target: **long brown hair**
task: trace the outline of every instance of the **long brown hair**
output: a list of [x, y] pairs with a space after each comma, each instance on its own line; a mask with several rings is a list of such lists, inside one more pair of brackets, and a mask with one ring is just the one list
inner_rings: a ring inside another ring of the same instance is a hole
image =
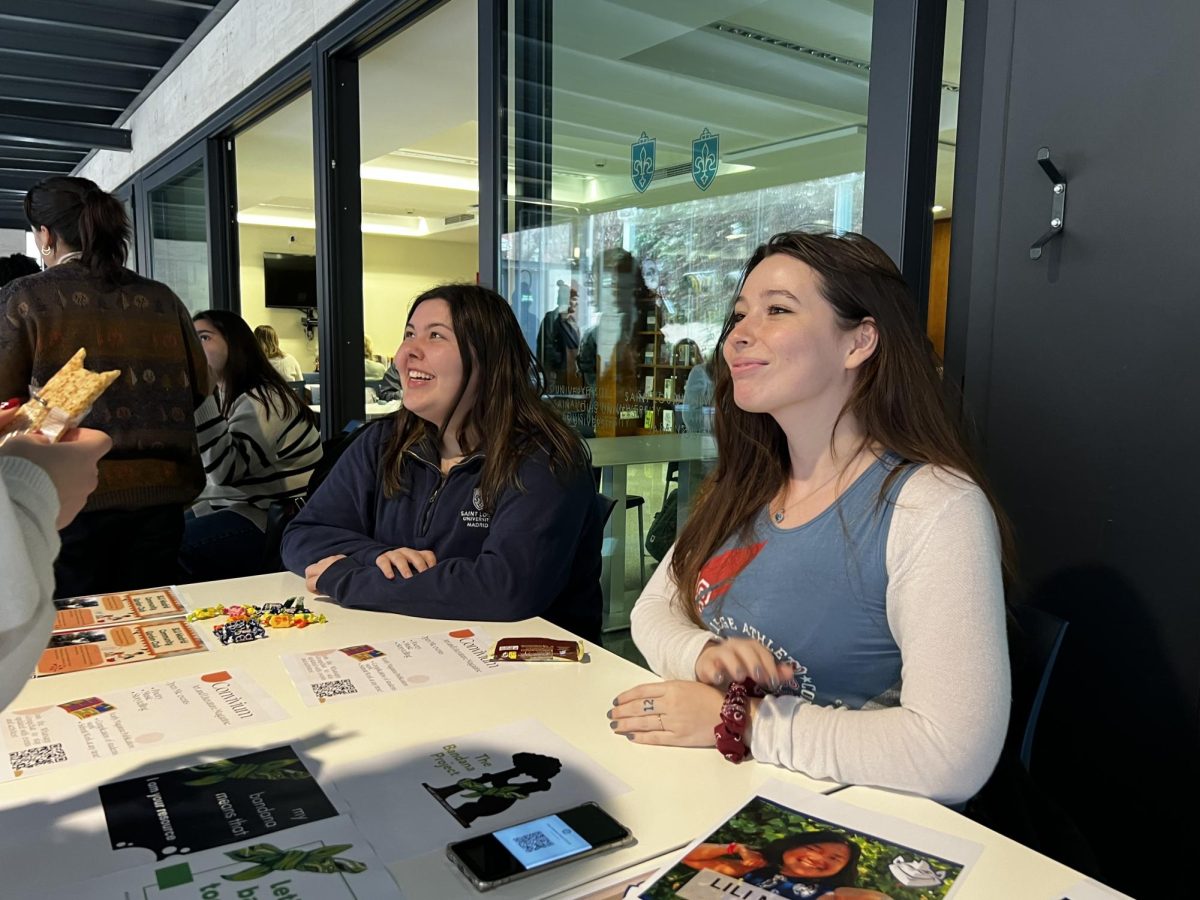
[[455, 438], [466, 455], [483, 452], [484, 460], [480, 486], [484, 508], [491, 512], [499, 495], [506, 487], [522, 488], [516, 472], [526, 457], [540, 449], [548, 454], [552, 470], [559, 474], [587, 468], [591, 462], [585, 445], [541, 396], [544, 379], [535, 357], [526, 342], [510, 306], [497, 292], [478, 285], [462, 283], [438, 286], [414, 298], [407, 321], [422, 302], [438, 298], [450, 307], [451, 324], [462, 360], [462, 385], [442, 430], [402, 407], [395, 415], [395, 430], [384, 451], [381, 463], [386, 496], [393, 497], [407, 491], [402, 454], [428, 439], [440, 446], [442, 435], [461, 403], [473, 373], [478, 369], [479, 377], [474, 403], [466, 413]]
[[265, 407], [265, 419], [271, 419], [272, 402], [289, 417], [299, 417], [315, 428], [318, 424], [317, 417], [269, 362], [248, 324], [236, 313], [223, 310], [204, 310], [193, 315], [193, 323], [208, 321], [226, 341], [228, 353], [222, 379], [224, 386], [220, 396], [219, 409], [222, 416], [228, 418], [236, 401], [245, 393], [260, 401]]
[[24, 197], [24, 214], [33, 229], [47, 227], [55, 239], [81, 252], [80, 263], [94, 275], [111, 284], [121, 283], [131, 232], [129, 219], [121, 202], [86, 178], [71, 176], [52, 176], [36, 183]]
[[[859, 368], [855, 384], [838, 418], [851, 413], [864, 431], [863, 447], [878, 444], [898, 455], [901, 461], [882, 485], [880, 503], [892, 482], [909, 466], [929, 464], [961, 473], [984, 490], [999, 524], [1006, 575], [1014, 574], [1011, 528], [972, 455], [961, 427], [948, 412], [936, 354], [918, 325], [914, 300], [898, 269], [879, 247], [860, 234], [794, 232], [779, 233], [757, 248], [745, 266], [738, 285], [739, 297], [748, 275], [767, 257], [784, 253], [813, 269], [821, 296], [833, 307], [841, 327], [851, 330], [869, 316], [876, 322], [878, 341], [874, 354]], [[731, 312], [713, 355], [715, 428], [718, 456], [716, 470], [707, 478], [675, 547], [671, 570], [684, 610], [696, 624], [702, 624], [693, 598], [702, 567], [732, 534], [748, 537], [758, 513], [784, 488], [790, 475], [790, 457], [784, 432], [770, 414], [745, 412], [734, 404], [732, 380], [722, 348], [734, 324]]]

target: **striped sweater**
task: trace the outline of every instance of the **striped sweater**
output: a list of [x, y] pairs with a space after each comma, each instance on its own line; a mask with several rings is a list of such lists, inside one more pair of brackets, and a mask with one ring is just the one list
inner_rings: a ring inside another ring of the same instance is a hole
[[233, 403], [228, 419], [220, 414], [216, 395], [210, 397], [195, 411], [196, 428], [207, 481], [206, 486], [192, 509], [197, 517], [225, 509], [233, 510], [251, 520], [261, 530], [265, 530], [268, 506], [273, 501], [302, 493], [323, 453], [318, 429], [298, 413], [290, 416], [277, 399], [272, 399], [269, 417], [266, 404], [248, 394], [244, 394]]

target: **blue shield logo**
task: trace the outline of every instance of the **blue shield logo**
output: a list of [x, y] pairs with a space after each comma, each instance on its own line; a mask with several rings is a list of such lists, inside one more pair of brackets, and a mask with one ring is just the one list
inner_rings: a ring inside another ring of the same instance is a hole
[[645, 191], [649, 186], [654, 176], [656, 161], [656, 139], [651, 138], [643, 131], [637, 141], [631, 144], [631, 179], [636, 190], [640, 193]]
[[715, 180], [719, 164], [719, 134], [713, 134], [705, 127], [699, 137], [692, 140], [692, 177], [695, 184], [703, 191], [707, 190]]

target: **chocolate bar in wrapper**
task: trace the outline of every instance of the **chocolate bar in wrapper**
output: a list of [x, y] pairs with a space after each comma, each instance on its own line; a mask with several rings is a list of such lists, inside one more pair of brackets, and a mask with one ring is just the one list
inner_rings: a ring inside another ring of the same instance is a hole
[[541, 637], [508, 637], [496, 641], [491, 649], [490, 658], [497, 661], [550, 661], [579, 662], [583, 660], [584, 650], [582, 642]]

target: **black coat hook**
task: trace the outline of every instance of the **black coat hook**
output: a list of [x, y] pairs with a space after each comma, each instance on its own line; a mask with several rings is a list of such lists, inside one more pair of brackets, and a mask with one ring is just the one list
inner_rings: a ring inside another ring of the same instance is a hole
[[1065, 225], [1065, 203], [1067, 184], [1065, 179], [1051, 160], [1049, 148], [1042, 147], [1037, 151], [1036, 160], [1052, 182], [1052, 208], [1049, 229], [1038, 238], [1030, 247], [1030, 258], [1035, 261], [1041, 257], [1043, 247], [1052, 239], [1061, 233]]

